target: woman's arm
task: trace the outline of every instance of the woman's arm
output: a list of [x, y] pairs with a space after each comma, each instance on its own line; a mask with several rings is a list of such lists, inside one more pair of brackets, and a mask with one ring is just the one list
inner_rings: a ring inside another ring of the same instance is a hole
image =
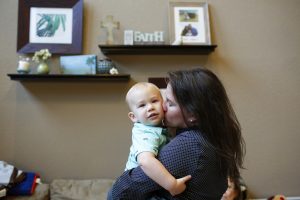
[[191, 179], [191, 176], [189, 175], [179, 179], [175, 179], [167, 170], [161, 163], [160, 161], [156, 159], [154, 154], [150, 152], [143, 152], [138, 155], [137, 159], [139, 164], [143, 170], [146, 174], [148, 176], [162, 187], [170, 192], [172, 196], [174, 196], [181, 193], [186, 189], [186, 185], [185, 182]]

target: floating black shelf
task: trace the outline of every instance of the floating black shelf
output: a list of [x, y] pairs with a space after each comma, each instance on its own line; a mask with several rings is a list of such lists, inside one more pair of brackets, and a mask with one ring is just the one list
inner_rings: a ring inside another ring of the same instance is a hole
[[100, 50], [106, 55], [118, 55], [116, 54], [123, 55], [199, 55], [208, 54], [214, 51], [214, 49], [218, 46], [216, 45], [99, 45]]
[[72, 82], [81, 81], [90, 81], [99, 82], [104, 81], [108, 82], [119, 81], [127, 81], [130, 79], [130, 75], [128, 74], [109, 75], [107, 74], [86, 75], [81, 75], [61, 74], [50, 74], [46, 75], [34, 74], [7, 74], [7, 76], [9, 76], [11, 80], [20, 81], [47, 81], [51, 82], [58, 81], [74, 81]]

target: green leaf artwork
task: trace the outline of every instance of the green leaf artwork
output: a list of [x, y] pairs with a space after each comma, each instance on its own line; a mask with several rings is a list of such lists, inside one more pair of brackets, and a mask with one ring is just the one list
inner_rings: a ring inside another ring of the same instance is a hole
[[40, 18], [37, 23], [37, 36], [42, 37], [53, 37], [61, 25], [62, 27], [62, 31], [65, 32], [66, 22], [66, 15], [62, 14], [37, 14], [41, 17]]

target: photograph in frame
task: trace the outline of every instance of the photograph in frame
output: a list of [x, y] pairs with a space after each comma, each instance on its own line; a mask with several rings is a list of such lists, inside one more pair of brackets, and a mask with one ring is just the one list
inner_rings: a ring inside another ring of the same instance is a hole
[[67, 74], [88, 75], [92, 75], [96, 74], [96, 70], [97, 56], [93, 54], [89, 54], [91, 55], [81, 55], [65, 56], [61, 56], [60, 59], [60, 70], [62, 74]]
[[182, 45], [180, 44], [187, 45], [211, 45], [210, 32], [209, 16], [208, 9], [208, 4], [200, 2], [170, 2], [169, 9], [170, 43], [174, 45]]
[[81, 54], [82, 50], [83, 28], [83, 0], [55, 0], [51, 1], [29, 0], [19, 0], [18, 11], [18, 23], [17, 46], [17, 53], [33, 53], [42, 49], [48, 49], [53, 54]]
[[49, 43], [68, 44], [72, 44], [72, 26], [73, 14], [72, 9], [62, 8], [42, 8], [32, 7], [30, 11], [30, 34], [29, 43]]

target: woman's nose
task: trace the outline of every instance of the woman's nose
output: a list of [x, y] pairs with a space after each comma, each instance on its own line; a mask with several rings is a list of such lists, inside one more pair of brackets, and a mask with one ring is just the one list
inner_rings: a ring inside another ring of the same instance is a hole
[[166, 102], [163, 102], [162, 107], [163, 107], [163, 111], [166, 112], [167, 110]]

